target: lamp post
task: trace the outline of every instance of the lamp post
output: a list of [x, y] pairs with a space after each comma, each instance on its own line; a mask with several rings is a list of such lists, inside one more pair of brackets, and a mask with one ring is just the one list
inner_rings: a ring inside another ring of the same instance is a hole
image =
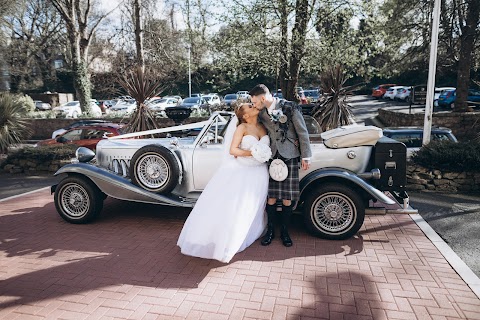
[[432, 26], [430, 58], [429, 67], [427, 86], [426, 106], [425, 111], [424, 124], [423, 139], [422, 144], [426, 145], [430, 142], [431, 134], [433, 106], [435, 83], [436, 64], [437, 58], [438, 35], [439, 31], [440, 5], [440, 0], [434, 0], [434, 6]]
[[189, 87], [189, 96], [190, 98], [192, 93], [191, 90], [191, 47], [192, 46], [188, 45], [188, 73], [189, 81], [188, 79]]

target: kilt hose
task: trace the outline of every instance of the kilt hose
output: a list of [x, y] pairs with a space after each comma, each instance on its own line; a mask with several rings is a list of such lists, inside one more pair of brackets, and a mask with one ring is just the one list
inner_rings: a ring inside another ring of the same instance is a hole
[[288, 168], [288, 174], [287, 178], [283, 181], [279, 181], [273, 180], [270, 176], [269, 182], [268, 197], [283, 200], [287, 200], [298, 201], [300, 193], [299, 186], [299, 158], [294, 158], [286, 160], [277, 154], [274, 158], [269, 161], [269, 166], [273, 159], [277, 159], [278, 158], [284, 161]]

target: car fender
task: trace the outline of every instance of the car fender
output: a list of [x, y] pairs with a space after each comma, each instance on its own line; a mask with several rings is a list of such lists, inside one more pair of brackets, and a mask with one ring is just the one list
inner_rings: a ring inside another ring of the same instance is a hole
[[392, 205], [396, 202], [387, 196], [382, 192], [371, 185], [354, 173], [340, 168], [329, 168], [327, 169], [320, 169], [312, 172], [306, 175], [300, 182], [300, 195], [301, 197], [308, 187], [317, 182], [329, 178], [333, 178], [338, 181], [346, 180], [352, 183], [363, 190], [373, 198], [385, 204]]
[[[129, 179], [108, 170], [86, 163], [75, 163], [62, 166], [54, 175], [56, 176], [62, 174], [75, 175], [80, 175], [85, 176], [91, 180], [102, 192], [111, 197], [116, 199], [139, 202], [146, 203], [166, 205], [185, 207], [193, 207], [194, 202], [184, 198], [176, 196], [172, 194], [164, 195], [153, 193], [146, 190], [131, 183]], [[51, 189], [52, 193], [55, 192], [55, 184]]]

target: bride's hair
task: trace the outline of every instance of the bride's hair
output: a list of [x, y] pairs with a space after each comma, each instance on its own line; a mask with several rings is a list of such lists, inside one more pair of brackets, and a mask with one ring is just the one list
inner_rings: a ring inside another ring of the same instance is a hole
[[243, 107], [245, 103], [251, 103], [251, 99], [249, 97], [247, 98], [239, 98], [231, 104], [237, 117], [238, 121], [237, 126], [241, 124], [246, 122], [243, 118], [245, 112]]

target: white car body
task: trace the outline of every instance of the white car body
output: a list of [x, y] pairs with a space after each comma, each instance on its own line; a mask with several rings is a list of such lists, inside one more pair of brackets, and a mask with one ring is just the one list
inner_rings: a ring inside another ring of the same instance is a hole
[[409, 101], [410, 99], [411, 91], [411, 87], [403, 87], [405, 88], [398, 89], [395, 98], [397, 100], [405, 101]]
[[50, 110], [52, 108], [50, 104], [39, 100], [36, 100], [34, 101], [36, 110]]
[[[81, 115], [82, 115], [82, 112], [79, 101], [70, 101], [58, 107], [53, 108], [52, 110], [56, 113], [57, 117], [76, 118]], [[95, 100], [90, 101], [90, 106], [92, 110], [92, 116], [96, 117], [100, 117], [102, 116], [102, 112], [100, 108], [95, 102]]]
[[221, 104], [221, 100], [219, 96], [217, 95], [206, 95], [202, 97], [206, 102], [207, 103], [211, 106], [219, 106]]
[[137, 100], [131, 99], [127, 100], [122, 100], [110, 108], [110, 112], [112, 112], [116, 113], [120, 115], [129, 114], [133, 113], [136, 109], [137, 106], [136, 101]]
[[235, 93], [240, 96], [238, 97], [240, 98], [246, 98], [250, 96], [248, 91], [239, 91]]
[[387, 99], [394, 100], [398, 90], [402, 88], [406, 88], [403, 86], [392, 86], [394, 87], [390, 87], [385, 93], [383, 97], [385, 99]]
[[446, 91], [452, 90], [456, 90], [456, 88], [454, 87], [437, 87], [435, 88], [434, 97], [434, 106], [437, 107], [438, 107], [438, 100], [441, 94], [442, 94]]
[[148, 103], [147, 106], [150, 110], [157, 112], [165, 111], [166, 108], [176, 106], [178, 103], [178, 99], [172, 98], [162, 98], [164, 99], [160, 99], [154, 100]]

